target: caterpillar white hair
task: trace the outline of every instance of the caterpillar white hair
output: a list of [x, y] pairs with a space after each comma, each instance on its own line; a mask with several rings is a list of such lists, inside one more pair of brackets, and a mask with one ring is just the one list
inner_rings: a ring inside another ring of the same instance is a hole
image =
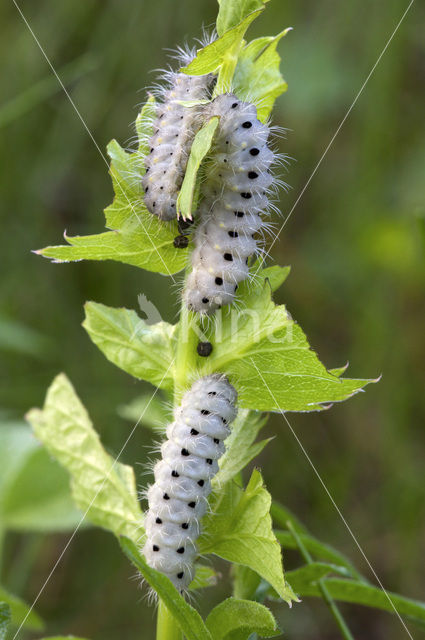
[[[150, 151], [144, 161], [145, 173], [142, 179], [142, 186], [144, 190], [144, 201], [148, 210], [162, 220], [167, 221], [176, 218], [176, 200], [182, 184], [193, 139], [203, 122], [201, 105], [185, 106], [179, 103], [185, 101], [201, 101], [210, 97], [210, 89], [214, 78], [212, 74], [193, 76], [169, 70], [164, 73], [165, 87], [157, 85], [156, 94], [160, 101], [156, 106], [153, 127], [153, 134], [148, 141]], [[180, 49], [177, 56], [181, 67], [186, 65], [195, 57], [195, 52]]]
[[161, 446], [162, 459], [154, 466], [155, 483], [147, 490], [149, 508], [145, 522], [146, 540], [143, 552], [149, 565], [167, 575], [179, 590], [186, 589], [194, 577], [194, 560], [197, 554], [196, 540], [200, 533], [200, 520], [208, 508], [207, 498], [211, 491], [211, 480], [218, 471], [218, 460], [225, 451], [224, 441], [230, 432], [229, 426], [236, 416], [236, 391], [223, 375], [215, 374], [198, 379], [184, 396], [180, 406], [174, 411], [174, 420], [166, 430], [167, 439]]
[[183, 296], [188, 308], [202, 314], [210, 314], [220, 307], [234, 301], [238, 284], [249, 276], [248, 258], [259, 251], [259, 245], [255, 235], [266, 225], [260, 215], [270, 210], [269, 195], [275, 181], [270, 170], [276, 156], [268, 145], [270, 127], [258, 121], [256, 105], [240, 101], [234, 94], [223, 94], [211, 102], [207, 110], [207, 117], [221, 116], [211, 151], [211, 157], [206, 166], [202, 189], [203, 198], [199, 207], [200, 223], [194, 234], [195, 247], [192, 256], [192, 271], [187, 280]]

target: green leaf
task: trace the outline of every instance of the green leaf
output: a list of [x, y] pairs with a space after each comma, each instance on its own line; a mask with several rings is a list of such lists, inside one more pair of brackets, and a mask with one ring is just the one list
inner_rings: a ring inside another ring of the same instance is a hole
[[267, 607], [259, 603], [247, 600], [240, 600], [231, 597], [223, 601], [211, 611], [206, 620], [206, 624], [214, 640], [245, 640], [249, 637], [251, 633], [256, 633], [263, 637], [273, 637], [280, 634], [273, 616]]
[[278, 265], [272, 265], [274, 266], [264, 268], [259, 270], [256, 274], [257, 282], [258, 287], [260, 282], [264, 285], [265, 282], [268, 281], [272, 292], [276, 291], [283, 283], [287, 278], [290, 272], [291, 268], [290, 266], [282, 267]]
[[173, 377], [177, 327], [164, 322], [148, 325], [133, 311], [122, 308], [116, 309], [92, 302], [88, 302], [85, 306], [86, 317], [83, 325], [92, 340], [109, 360], [128, 373], [136, 378], [145, 380], [160, 388], [172, 390], [174, 385]]
[[232, 569], [233, 585], [233, 596], [238, 599], [244, 599], [255, 600], [255, 595], [261, 581], [260, 576], [250, 568], [242, 565], [233, 565]]
[[[240, 310], [233, 307], [216, 314], [216, 321], [203, 328], [203, 339], [212, 343], [214, 352], [206, 359], [196, 354], [197, 334], [188, 341], [187, 336], [179, 337], [179, 325], [173, 326], [163, 322], [148, 326], [135, 312], [124, 309], [114, 309], [95, 303], [87, 303], [84, 325], [93, 340], [110, 360], [136, 378], [145, 380], [168, 391], [188, 388], [193, 380], [194, 370], [200, 377], [217, 371], [228, 376], [239, 392], [238, 407], [263, 411], [304, 411], [323, 410], [330, 403], [341, 401], [363, 390], [364, 386], [376, 380], [342, 378], [331, 374], [319, 360], [315, 352], [311, 350], [305, 335], [282, 305], [277, 306], [272, 302], [269, 276], [275, 288], [287, 276], [288, 268], [272, 268], [259, 270], [252, 282], [246, 282], [241, 285]], [[189, 323], [194, 324], [196, 319], [192, 318]], [[237, 385], [240, 379], [244, 385]]]
[[219, 117], [213, 117], [199, 130], [194, 139], [192, 145], [186, 169], [185, 175], [180, 192], [177, 199], [177, 217], [181, 215], [184, 220], [188, 218], [191, 219], [194, 211], [194, 195], [197, 182], [197, 176], [202, 161], [208, 152], [211, 146], [214, 134], [217, 128], [219, 121]]
[[[408, 616], [414, 622], [418, 621], [422, 624], [425, 620], [425, 603], [401, 596], [392, 592], [387, 592], [388, 598], [383, 590], [372, 585], [362, 582], [337, 578], [326, 578], [322, 581], [333, 599], [345, 602], [353, 603], [384, 610], [394, 614], [394, 607], [401, 616]], [[304, 596], [315, 596], [322, 597], [319, 588], [314, 584], [305, 584], [298, 591], [299, 595]]]
[[[327, 544], [323, 543], [316, 538], [306, 533], [302, 533], [302, 529], [296, 527], [293, 520], [292, 524], [296, 530], [302, 543], [305, 547], [316, 559], [329, 561], [347, 569], [351, 576], [359, 580], [365, 580], [351, 562], [343, 554]], [[276, 538], [284, 549], [298, 549], [297, 544], [291, 532], [287, 531], [275, 531]]]
[[213, 351], [207, 362], [198, 364], [203, 375], [217, 371], [227, 374], [236, 385], [238, 380], [244, 380], [239, 392], [238, 403], [240, 407], [268, 411], [309, 411], [321, 409], [326, 404], [341, 401], [359, 392], [373, 380], [340, 378], [329, 373], [311, 349], [302, 330], [292, 319], [283, 305], [276, 306], [271, 299], [271, 290], [267, 280], [263, 286], [260, 279], [255, 287], [245, 282], [241, 287], [241, 310], [225, 309], [218, 316], [218, 321], [206, 329], [206, 337], [213, 345]]
[[192, 582], [189, 586], [189, 589], [193, 591], [199, 589], [214, 586], [217, 584], [217, 573], [212, 567], [204, 565], [198, 564], [194, 566], [196, 570], [195, 576]]
[[48, 391], [43, 410], [33, 409], [26, 415], [38, 438], [42, 441], [46, 448], [70, 473], [72, 495], [77, 505], [93, 523], [111, 531], [117, 535], [124, 534], [138, 541], [142, 532], [142, 516], [138, 502], [134, 476], [132, 468], [117, 462], [105, 451], [85, 409], [81, 403], [71, 384], [64, 374], [60, 374], [53, 382]]
[[337, 377], [339, 377], [346, 371], [348, 367], [348, 363], [344, 365], [344, 366], [328, 370], [333, 375]]
[[297, 532], [303, 533], [307, 533], [307, 529], [295, 515], [286, 507], [280, 504], [275, 501], [273, 501], [271, 508], [271, 515], [274, 522], [283, 527], [287, 528], [287, 522], [289, 521]]
[[78, 236], [70, 237], [65, 234], [65, 238], [70, 246], [51, 246], [36, 252], [57, 262], [65, 262], [85, 259], [96, 260], [113, 260], [136, 266], [151, 271], [171, 275], [183, 269], [187, 260], [187, 250], [174, 248], [173, 241], [178, 232], [176, 220], [166, 224], [148, 212], [144, 204], [141, 180], [144, 173], [143, 159], [147, 152], [146, 141], [151, 132], [151, 118], [153, 104], [151, 100], [143, 108], [136, 121], [136, 130], [139, 138], [138, 149], [132, 153], [125, 152], [114, 139], [108, 146], [108, 153], [111, 159], [110, 169], [115, 195], [113, 203], [105, 209], [106, 225], [111, 231], [89, 236]]
[[135, 544], [129, 539], [122, 537], [120, 541], [121, 548], [130, 560], [137, 568], [148, 583], [154, 589], [169, 611], [174, 617], [177, 623], [188, 640], [212, 640], [211, 636], [202, 619], [198, 612], [187, 603], [171, 582], [168, 577], [148, 566], [145, 560]]
[[10, 610], [11, 618], [12, 623], [16, 626], [20, 626], [22, 623], [24, 628], [34, 631], [38, 631], [44, 629], [44, 624], [42, 620], [35, 610], [30, 608], [21, 598], [7, 591], [4, 587], [0, 586], [0, 601], [7, 604]]
[[267, 418], [263, 417], [261, 413], [247, 410], [240, 409], [236, 419], [232, 424], [231, 432], [226, 441], [226, 450], [219, 463], [220, 468], [218, 473], [213, 480], [213, 486], [217, 488], [224, 485], [233, 478], [254, 458], [259, 454], [271, 439], [263, 440], [253, 444], [261, 428], [265, 425]]
[[14, 319], [9, 319], [0, 315], [0, 349], [17, 353], [39, 357], [44, 357], [50, 350], [51, 344], [48, 338], [31, 327], [24, 324]]
[[26, 423], [2, 423], [0, 431], [0, 466], [1, 470], [0, 485], [0, 520], [6, 529], [29, 531], [66, 531], [74, 528], [81, 518], [81, 514], [74, 506], [70, 494], [68, 474], [48, 454], [39, 444]]
[[286, 29], [274, 37], [264, 37], [253, 40], [242, 49], [239, 55], [234, 77], [234, 84], [235, 92], [240, 99], [255, 103], [257, 107], [258, 120], [265, 122], [270, 115], [276, 98], [287, 90], [288, 86], [280, 72], [280, 65], [281, 59], [277, 51], [277, 46], [279, 42], [291, 29]]
[[4, 602], [0, 602], [0, 640], [6, 640], [6, 636], [11, 617], [9, 605]]
[[157, 394], [154, 398], [151, 394], [144, 394], [135, 398], [130, 402], [124, 405], [120, 405], [117, 410], [119, 415], [123, 418], [133, 423], [137, 423], [150, 429], [157, 430], [165, 427], [170, 420], [172, 414], [165, 404], [163, 399], [159, 398]]
[[55, 636], [53, 637], [44, 638], [41, 640], [88, 640], [83, 638], [72, 636]]
[[242, 490], [235, 482], [228, 482], [221, 492], [214, 495], [211, 501], [211, 513], [204, 519], [204, 533], [199, 542], [200, 553], [213, 553], [229, 561], [250, 567], [274, 587], [281, 598], [290, 603], [294, 596], [289, 586], [285, 582], [280, 547], [272, 531], [269, 512], [271, 501], [270, 495], [264, 487], [261, 475], [258, 470], [254, 470], [246, 490]]
[[269, 0], [218, 0], [220, 6], [216, 22], [216, 26], [218, 35], [221, 36], [227, 31], [240, 23], [251, 13], [259, 9], [264, 9], [264, 5]]
[[38, 447], [28, 458], [3, 499], [2, 514], [3, 521], [8, 529], [27, 531], [58, 532], [71, 530], [77, 525], [81, 518], [81, 512], [75, 508], [71, 497], [69, 485], [69, 477], [65, 470], [56, 462], [52, 459], [44, 448]]
[[197, 55], [183, 71], [188, 74], [197, 75], [218, 72], [218, 77], [214, 92], [215, 96], [230, 90], [232, 86], [232, 81], [238, 58], [239, 53], [244, 41], [243, 38], [249, 26], [255, 18], [259, 16], [265, 6], [261, 2], [261, 8], [254, 11], [248, 15], [238, 24], [224, 33], [223, 35], [197, 52]]
[[332, 573], [336, 573], [345, 577], [350, 577], [350, 573], [348, 569], [342, 566], [328, 563], [318, 562], [312, 562], [294, 570], [286, 572], [286, 578], [291, 585], [292, 589], [297, 593], [301, 592], [306, 587]]
[[3, 496], [7, 493], [9, 486], [13, 485], [14, 479], [28, 458], [37, 447], [37, 442], [25, 423], [11, 421], [2, 423], [0, 431], [0, 466], [1, 470], [0, 479], [0, 506], [3, 500]]

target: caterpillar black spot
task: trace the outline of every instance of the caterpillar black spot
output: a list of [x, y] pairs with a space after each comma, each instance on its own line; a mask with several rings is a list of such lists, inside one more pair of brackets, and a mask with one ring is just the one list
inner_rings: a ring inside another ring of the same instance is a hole
[[203, 198], [199, 208], [200, 222], [194, 234], [194, 250], [192, 254], [192, 271], [187, 280], [183, 295], [188, 308], [203, 314], [210, 314], [220, 307], [234, 301], [238, 284], [249, 276], [248, 258], [259, 251], [259, 245], [255, 235], [266, 225], [260, 215], [269, 211], [269, 197], [274, 180], [270, 170], [276, 156], [268, 145], [270, 127], [257, 119], [257, 111], [255, 105], [243, 102], [231, 94], [223, 94], [212, 101], [207, 110], [208, 117], [219, 114], [220, 120], [211, 152], [211, 160], [206, 166], [202, 189]]
[[[150, 151], [144, 161], [145, 173], [142, 179], [142, 186], [144, 190], [144, 201], [148, 210], [162, 220], [167, 221], [176, 218], [176, 200], [182, 184], [193, 139], [202, 124], [202, 108], [198, 106], [189, 107], [181, 105], [178, 101], [196, 101], [208, 99], [214, 76], [210, 74], [202, 76], [193, 76], [168, 70], [164, 75], [166, 87], [159, 86], [156, 93], [160, 101], [156, 108], [155, 119], [153, 123], [153, 135], [148, 141]], [[194, 52], [180, 52], [180, 66], [187, 65], [194, 56]]]
[[218, 471], [218, 460], [226, 449], [223, 442], [230, 432], [229, 426], [236, 416], [236, 391], [223, 375], [214, 374], [198, 379], [184, 396], [180, 406], [175, 410], [174, 420], [166, 430], [167, 439], [161, 446], [162, 459], [154, 466], [155, 483], [147, 491], [149, 507], [145, 523], [147, 540], [142, 550], [149, 565], [167, 575], [179, 590], [187, 588], [194, 576], [194, 560], [197, 554], [196, 541], [200, 533], [200, 520], [208, 508], [207, 498], [211, 491], [211, 480]]

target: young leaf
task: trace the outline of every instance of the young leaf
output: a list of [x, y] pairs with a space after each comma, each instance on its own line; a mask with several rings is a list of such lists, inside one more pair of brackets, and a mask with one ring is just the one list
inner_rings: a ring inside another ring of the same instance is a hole
[[269, 512], [271, 501], [270, 495], [264, 487], [261, 475], [258, 470], [254, 470], [246, 490], [242, 490], [235, 482], [228, 482], [221, 492], [212, 498], [212, 512], [208, 515], [204, 524], [204, 534], [201, 538], [199, 546], [201, 553], [213, 553], [231, 562], [247, 566], [255, 571], [274, 587], [281, 598], [290, 603], [295, 597], [289, 586], [284, 579], [280, 547], [272, 531]]
[[21, 598], [7, 591], [4, 587], [0, 586], [0, 601], [7, 604], [9, 608], [11, 616], [11, 620], [14, 625], [19, 626], [22, 624], [24, 628], [33, 631], [41, 631], [44, 627], [44, 622], [34, 609], [30, 609], [29, 605], [24, 602]]
[[111, 531], [117, 535], [124, 534], [139, 541], [142, 531], [142, 516], [138, 502], [133, 470], [129, 467], [113, 460], [105, 451], [85, 409], [81, 403], [71, 384], [64, 374], [60, 374], [53, 382], [48, 391], [43, 409], [33, 409], [26, 415], [38, 438], [42, 441], [46, 448], [70, 473], [72, 495], [77, 505], [93, 523]]
[[132, 153], [125, 152], [114, 139], [108, 146], [108, 153], [111, 159], [110, 169], [115, 195], [113, 203], [105, 209], [106, 225], [111, 231], [93, 235], [68, 237], [65, 233], [65, 238], [70, 246], [51, 246], [36, 252], [57, 262], [65, 262], [85, 259], [96, 260], [113, 260], [136, 266], [151, 271], [171, 275], [183, 269], [187, 260], [187, 250], [174, 248], [173, 241], [178, 234], [177, 222], [164, 223], [148, 212], [144, 204], [141, 180], [144, 173], [143, 159], [147, 151], [145, 140], [150, 136], [151, 126], [149, 116], [153, 107], [152, 102], [148, 102], [137, 119], [136, 128], [139, 138], [138, 149]]
[[171, 582], [167, 576], [149, 567], [135, 544], [127, 538], [123, 537], [120, 540], [121, 548], [130, 560], [137, 568], [148, 583], [156, 592], [169, 611], [174, 617], [177, 623], [188, 640], [212, 640], [211, 635], [198, 612], [186, 602], [182, 596]]
[[218, 35], [221, 36], [227, 31], [240, 23], [251, 13], [259, 9], [265, 9], [264, 4], [270, 0], [218, 0], [220, 6], [216, 22], [216, 26]]
[[[408, 616], [414, 622], [425, 623], [425, 603], [420, 602], [391, 592], [386, 593], [381, 589], [366, 583], [353, 580], [349, 580], [338, 578], [325, 578], [323, 581], [332, 598], [340, 601], [359, 604], [384, 610], [394, 614], [395, 610], [402, 616]], [[309, 584], [299, 585], [298, 593], [302, 596], [321, 596], [319, 589], [313, 582]]]
[[0, 640], [6, 640], [6, 637], [9, 624], [11, 615], [10, 614], [10, 609], [7, 603], [3, 602], [0, 602]]
[[239, 23], [228, 30], [216, 40], [197, 52], [197, 56], [191, 61], [189, 65], [181, 70], [186, 73], [194, 75], [201, 75], [220, 71], [214, 93], [218, 95], [230, 89], [237, 61], [238, 55], [244, 41], [243, 38], [249, 26], [255, 18], [259, 16], [265, 6], [261, 2], [261, 8], [256, 10], [249, 14]]
[[83, 325], [92, 340], [110, 361], [134, 377], [145, 380], [163, 389], [172, 390], [174, 384], [173, 375], [174, 369], [173, 365], [176, 336], [176, 327], [164, 322], [148, 325], [133, 311], [122, 308], [116, 309], [92, 302], [88, 302], [85, 306], [86, 317]]
[[194, 139], [192, 145], [186, 169], [185, 175], [179, 195], [177, 199], [177, 216], [181, 215], [183, 219], [192, 219], [194, 196], [198, 172], [202, 161], [208, 152], [211, 146], [214, 134], [217, 128], [219, 121], [219, 117], [213, 117], [199, 130]]
[[[246, 284], [241, 288], [241, 298], [245, 306], [239, 311], [233, 309], [221, 314], [221, 320], [206, 330], [207, 339], [214, 344], [213, 352], [204, 365], [205, 373], [219, 371], [228, 375], [231, 381], [243, 380], [238, 399], [239, 406], [264, 411], [308, 411], [320, 409], [320, 405], [345, 400], [361, 390], [373, 380], [337, 378], [328, 372], [311, 349], [302, 330], [291, 318], [283, 305], [277, 306], [272, 302], [270, 286], [266, 282], [262, 288], [255, 286], [249, 291]], [[220, 340], [214, 339], [217, 334]]]
[[267, 607], [259, 603], [247, 600], [240, 600], [230, 597], [219, 604], [211, 611], [206, 620], [206, 624], [214, 640], [245, 640], [249, 637], [251, 633], [256, 633], [265, 638], [274, 637], [280, 633], [275, 620], [272, 614]]
[[223, 486], [234, 477], [254, 458], [260, 453], [269, 441], [269, 439], [258, 442], [253, 444], [260, 430], [265, 424], [267, 420], [262, 414], [257, 412], [241, 409], [238, 413], [236, 420], [232, 423], [231, 434], [226, 440], [226, 450], [220, 461], [220, 469], [213, 481], [213, 486], [218, 487]]
[[272, 110], [276, 98], [287, 90], [288, 86], [279, 70], [281, 59], [277, 51], [277, 46], [279, 42], [291, 29], [286, 29], [274, 37], [265, 37], [254, 40], [247, 44], [240, 52], [235, 72], [234, 81], [235, 92], [240, 99], [256, 103], [258, 118], [262, 122], [266, 122]]

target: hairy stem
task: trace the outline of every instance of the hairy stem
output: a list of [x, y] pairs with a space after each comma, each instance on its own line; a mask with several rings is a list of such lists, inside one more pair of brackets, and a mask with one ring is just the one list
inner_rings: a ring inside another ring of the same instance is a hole
[[[316, 581], [323, 598], [336, 622], [337, 625], [341, 632], [342, 636], [345, 640], [354, 640], [354, 639], [344, 619], [335, 602], [329, 592], [323, 579]], [[302, 542], [290, 521], [287, 521], [286, 524], [300, 552], [304, 559], [308, 564], [312, 564], [312, 557]]]
[[183, 636], [180, 629], [172, 615], [161, 600], [159, 600], [157, 616], [157, 625], [156, 640], [183, 640]]

